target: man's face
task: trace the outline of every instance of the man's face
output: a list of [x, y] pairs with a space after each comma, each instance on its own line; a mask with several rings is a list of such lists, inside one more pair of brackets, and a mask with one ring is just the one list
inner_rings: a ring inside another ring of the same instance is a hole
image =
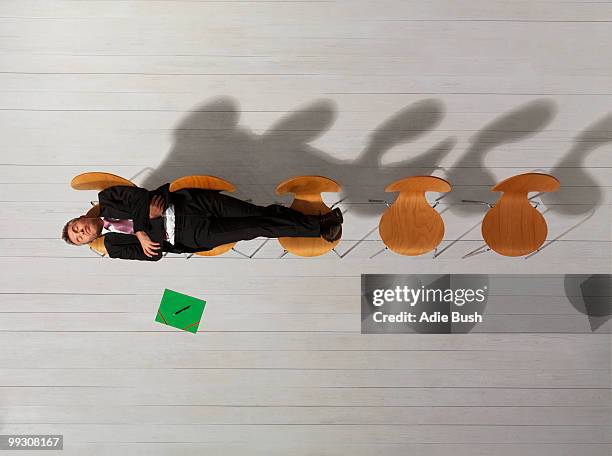
[[87, 244], [97, 238], [99, 234], [99, 226], [97, 222], [98, 218], [88, 218], [83, 216], [68, 225], [68, 236], [73, 243], [77, 245]]

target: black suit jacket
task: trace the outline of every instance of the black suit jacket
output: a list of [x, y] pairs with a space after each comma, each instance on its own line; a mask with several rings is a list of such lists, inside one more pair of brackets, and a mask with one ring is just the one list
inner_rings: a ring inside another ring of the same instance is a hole
[[100, 207], [100, 217], [108, 217], [120, 219], [132, 219], [134, 232], [145, 231], [153, 241], [159, 243], [162, 247], [153, 257], [149, 257], [145, 254], [137, 237], [133, 234], [128, 234], [111, 232], [104, 235], [104, 244], [107, 250], [109, 257], [127, 259], [151, 261], [156, 261], [162, 258], [162, 252], [166, 251], [176, 253], [190, 253], [206, 249], [191, 249], [179, 244], [173, 245], [164, 240], [164, 227], [163, 218], [149, 219], [149, 206], [153, 195], [162, 195], [166, 208], [172, 201], [169, 189], [170, 184], [167, 183], [152, 191], [143, 188], [132, 186], [116, 186], [110, 187], [98, 193], [98, 199]]

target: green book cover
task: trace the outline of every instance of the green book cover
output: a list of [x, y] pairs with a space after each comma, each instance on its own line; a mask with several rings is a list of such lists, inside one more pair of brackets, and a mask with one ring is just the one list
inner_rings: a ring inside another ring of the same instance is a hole
[[155, 321], [189, 332], [196, 333], [205, 307], [206, 301], [165, 288]]

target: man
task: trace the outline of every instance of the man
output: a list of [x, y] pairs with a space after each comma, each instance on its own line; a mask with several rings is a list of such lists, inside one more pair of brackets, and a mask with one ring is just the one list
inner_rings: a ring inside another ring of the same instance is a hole
[[173, 192], [168, 191], [170, 184], [165, 184], [153, 191], [133, 186], [112, 186], [98, 193], [99, 214], [82, 215], [67, 222], [62, 230], [62, 237], [68, 244], [84, 246], [103, 234], [105, 247], [110, 257], [128, 259], [156, 261], [160, 259], [163, 251], [175, 253], [190, 253], [207, 250], [223, 244], [260, 237], [321, 237], [331, 243], [339, 239], [343, 213], [338, 209], [323, 215], [306, 215], [298, 211], [280, 205], [258, 206], [221, 193], [216, 190], [189, 188]]

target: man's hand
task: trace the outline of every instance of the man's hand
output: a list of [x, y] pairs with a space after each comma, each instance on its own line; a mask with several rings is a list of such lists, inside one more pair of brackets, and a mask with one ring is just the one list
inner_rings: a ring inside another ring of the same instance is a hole
[[151, 220], [159, 217], [162, 215], [165, 208], [164, 200], [161, 195], [154, 195], [151, 201], [149, 208], [149, 217]]
[[159, 243], [153, 242], [147, 234], [147, 233], [143, 231], [139, 231], [135, 233], [135, 234], [140, 242], [144, 252], [148, 257], [153, 257], [158, 253], [155, 251], [160, 249]]

